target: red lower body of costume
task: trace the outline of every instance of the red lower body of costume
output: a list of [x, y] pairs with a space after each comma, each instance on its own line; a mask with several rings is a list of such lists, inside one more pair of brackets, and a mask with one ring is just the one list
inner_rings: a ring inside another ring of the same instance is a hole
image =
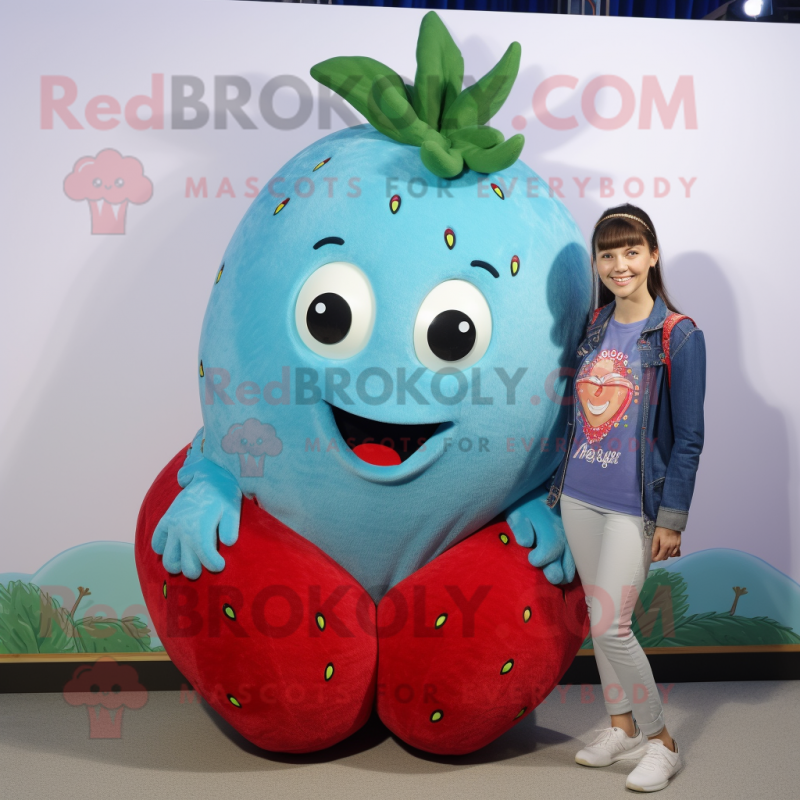
[[238, 542], [232, 547], [219, 546], [227, 564], [220, 574], [204, 570], [197, 581], [167, 573], [150, 543], [154, 529], [181, 489], [176, 477], [186, 454], [183, 449], [158, 476], [142, 504], [136, 531], [136, 561], [145, 601], [167, 654], [205, 700], [248, 740], [267, 750], [301, 753], [324, 749], [348, 737], [366, 722], [374, 706], [387, 727], [409, 745], [437, 754], [467, 754], [491, 742], [531, 712], [557, 685], [590, 629], [583, 592], [578, 576], [568, 585], [554, 586], [526, 559], [530, 549], [517, 545], [506, 522], [492, 523], [458, 543], [391, 589], [376, 606], [364, 588], [328, 555], [249, 500], [243, 498]]

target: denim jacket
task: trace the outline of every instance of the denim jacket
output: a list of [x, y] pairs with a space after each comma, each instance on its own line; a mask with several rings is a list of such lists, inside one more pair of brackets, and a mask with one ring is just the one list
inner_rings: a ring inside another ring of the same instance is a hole
[[[706, 372], [706, 353], [703, 333], [688, 319], [681, 320], [673, 329], [670, 338], [671, 382], [669, 386], [661, 335], [663, 323], [669, 311], [658, 295], [637, 343], [641, 358], [643, 388], [639, 442], [640, 462], [639, 479], [645, 536], [653, 536], [656, 526], [679, 531], [685, 530], [704, 438], [704, 403]], [[603, 307], [578, 348], [576, 374], [601, 343], [609, 320], [615, 309], [615, 300]], [[566, 453], [554, 476], [546, 504], [552, 508], [560, 498], [575, 431], [576, 413], [574, 393], [569, 395], [571, 410], [566, 433]]]

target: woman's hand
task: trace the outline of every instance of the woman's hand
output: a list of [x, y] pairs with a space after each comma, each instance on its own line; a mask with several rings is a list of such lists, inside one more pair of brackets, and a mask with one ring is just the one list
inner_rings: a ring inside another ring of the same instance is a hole
[[652, 561], [666, 560], [667, 558], [680, 556], [681, 532], [661, 527], [656, 527], [653, 538], [652, 547]]

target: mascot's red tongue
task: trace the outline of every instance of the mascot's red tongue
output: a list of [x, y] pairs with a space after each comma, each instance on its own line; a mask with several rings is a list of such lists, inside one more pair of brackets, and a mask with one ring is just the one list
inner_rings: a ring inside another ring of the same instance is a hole
[[401, 461], [399, 454], [391, 448], [382, 444], [370, 443], [364, 443], [353, 448], [353, 452], [362, 460], [368, 463], [379, 466], [386, 466], [399, 465]]

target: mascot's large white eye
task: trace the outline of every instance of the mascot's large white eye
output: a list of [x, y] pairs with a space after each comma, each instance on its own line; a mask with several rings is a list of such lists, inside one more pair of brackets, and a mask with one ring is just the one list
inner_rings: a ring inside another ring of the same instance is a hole
[[357, 354], [368, 342], [373, 328], [375, 316], [375, 300], [371, 285], [366, 275], [355, 265], [345, 262], [333, 262], [319, 268], [309, 276], [301, 289], [297, 300], [295, 314], [296, 326], [301, 339], [314, 352], [327, 358], [344, 359]]
[[446, 368], [464, 369], [475, 363], [484, 355], [491, 339], [492, 329], [492, 317], [486, 298], [475, 285], [466, 281], [455, 279], [438, 284], [424, 299], [418, 312], [414, 328], [414, 345], [417, 356], [424, 366], [434, 371]]

